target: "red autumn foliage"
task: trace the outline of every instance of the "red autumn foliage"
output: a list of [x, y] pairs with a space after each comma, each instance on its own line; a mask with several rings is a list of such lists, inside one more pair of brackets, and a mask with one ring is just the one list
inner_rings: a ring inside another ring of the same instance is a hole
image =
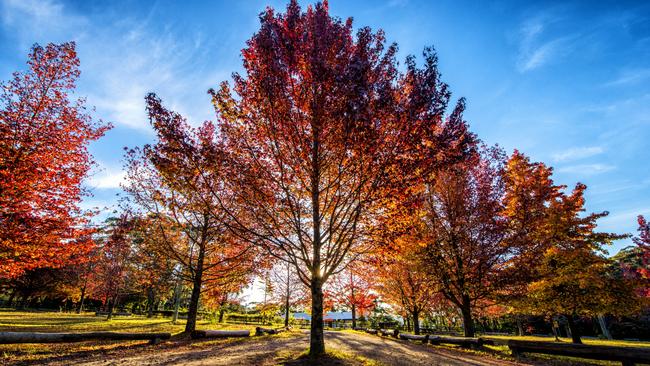
[[368, 269], [363, 266], [360, 262], [356, 262], [334, 277], [327, 287], [325, 296], [331, 298], [336, 305], [348, 309], [352, 312], [352, 328], [356, 327], [356, 321], [358, 316], [367, 315], [376, 305], [377, 296], [373, 288], [374, 278], [367, 278]]
[[440, 81], [435, 52], [431, 49], [424, 50], [424, 67], [418, 69], [414, 57], [407, 57], [405, 72], [400, 72], [396, 59], [397, 45], [386, 45], [384, 33], [363, 26], [353, 35], [352, 19], [344, 20], [330, 16], [327, 3], [319, 3], [303, 12], [296, 1], [290, 1], [285, 13], [277, 13], [269, 7], [260, 17], [261, 26], [242, 52], [244, 75], [234, 74], [234, 87], [226, 83], [212, 93], [221, 131], [233, 164], [230, 180], [242, 214], [233, 229], [278, 257], [288, 258], [312, 293], [312, 323], [310, 353], [316, 355], [324, 352], [322, 291], [324, 283], [362, 253], [370, 250], [376, 221], [394, 201], [398, 200], [410, 181], [417, 180], [423, 173], [456, 156], [472, 138], [462, 118], [464, 102], [460, 100], [449, 117], [445, 116], [450, 98], [448, 86]]
[[79, 76], [79, 65], [74, 42], [57, 45], [49, 44], [45, 47], [35, 45], [30, 52], [27, 71], [14, 73], [12, 79], [2, 84], [0, 99], [0, 278], [14, 278], [29, 270], [41, 267], [54, 268], [64, 266], [73, 258], [81, 258], [92, 246], [90, 235], [92, 231], [86, 228], [89, 219], [78, 206], [85, 193], [80, 185], [91, 167], [92, 161], [87, 149], [89, 143], [101, 137], [111, 126], [93, 122], [87, 110], [83, 99], [74, 100], [68, 95], [74, 91], [76, 80]]

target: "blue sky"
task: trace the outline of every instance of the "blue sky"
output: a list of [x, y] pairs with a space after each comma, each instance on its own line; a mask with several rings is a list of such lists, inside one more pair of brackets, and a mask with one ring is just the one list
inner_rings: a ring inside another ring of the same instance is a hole
[[[650, 137], [650, 3], [617, 1], [606, 2], [434, 1], [394, 0], [384, 2], [331, 0], [331, 14], [354, 18], [356, 25], [385, 29], [388, 41], [399, 43], [401, 58], [409, 54], [419, 55], [426, 44], [437, 47], [443, 79], [450, 84], [455, 98], [463, 96], [468, 100], [467, 118], [473, 131], [489, 144], [499, 143], [510, 152], [516, 147], [536, 160], [555, 166], [555, 182], [571, 185], [579, 181], [588, 185], [587, 202], [588, 211], [610, 210], [610, 216], [600, 221], [602, 230], [633, 233], [636, 229], [635, 217], [640, 214], [650, 215], [650, 153], [647, 142]], [[241, 69], [240, 51], [258, 26], [257, 16], [267, 5], [284, 10], [285, 1], [107, 1], [103, 2], [50, 0], [0, 0], [0, 79], [7, 80], [12, 72], [23, 68], [29, 48], [34, 43], [77, 41], [82, 73], [77, 93], [97, 108], [95, 115], [116, 125], [106, 137], [90, 146], [98, 165], [88, 183], [94, 196], [85, 200], [84, 207], [113, 207], [120, 191], [122, 148], [150, 142], [153, 136], [144, 113], [144, 94], [155, 90], [167, 104], [196, 122], [214, 118], [207, 90]], [[614, 253], [631, 242], [623, 239], [609, 250]]]

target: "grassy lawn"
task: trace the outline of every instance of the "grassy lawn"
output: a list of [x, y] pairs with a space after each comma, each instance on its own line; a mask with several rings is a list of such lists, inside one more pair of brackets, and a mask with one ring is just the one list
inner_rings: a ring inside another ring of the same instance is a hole
[[[185, 320], [180, 320], [173, 325], [170, 318], [153, 318], [149, 319], [143, 316], [115, 317], [110, 321], [106, 321], [104, 316], [96, 316], [92, 313], [75, 314], [71, 313], [43, 312], [28, 312], [0, 309], [0, 331], [35, 332], [80, 332], [103, 331], [126, 332], [170, 332], [175, 339], [184, 330]], [[54, 356], [63, 356], [75, 353], [86, 353], [112, 349], [119, 349], [133, 347], [142, 347], [148, 341], [88, 341], [88, 342], [52, 344], [16, 344], [0, 345], [0, 364], [7, 362], [32, 361]], [[196, 329], [249, 329], [254, 330], [255, 325], [213, 323], [205, 320], [198, 320]]]
[[[650, 348], [650, 342], [644, 341], [611, 340], [601, 339], [587, 339], [583, 338], [582, 341], [584, 344], [591, 345], [617, 346], [628, 347], [639, 347]], [[535, 341], [550, 342], [554, 342], [554, 337], [526, 336], [482, 336], [482, 338], [488, 339], [492, 339], [496, 341], [502, 341], [504, 342], [511, 339], [518, 340]], [[560, 337], [560, 340], [565, 343], [571, 343], [571, 338]]]
[[[542, 362], [549, 365], [620, 365], [619, 361], [603, 361], [582, 359], [570, 357], [539, 354], [527, 354], [523, 355], [523, 359]], [[637, 347], [650, 348], [650, 342], [638, 341], [615, 340], [593, 339], [583, 339], [582, 340], [584, 344], [589, 345], [614, 346], [627, 347]], [[527, 336], [486, 336], [482, 338], [503, 342], [506, 342], [511, 339], [517, 340], [551, 342], [555, 342], [553, 337]], [[485, 352], [498, 356], [512, 357], [510, 350], [504, 343], [492, 346], [484, 346]], [[571, 338], [566, 338], [560, 337], [561, 342], [566, 343], [571, 343]]]

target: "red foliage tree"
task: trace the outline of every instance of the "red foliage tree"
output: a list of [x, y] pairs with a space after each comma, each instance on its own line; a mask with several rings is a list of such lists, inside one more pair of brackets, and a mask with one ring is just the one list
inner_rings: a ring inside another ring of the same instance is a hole
[[357, 314], [366, 315], [375, 307], [377, 296], [373, 290], [372, 280], [366, 277], [367, 269], [362, 268], [358, 261], [349, 266], [342, 272], [338, 274], [333, 278], [326, 291], [326, 296], [331, 297], [334, 303], [352, 311], [352, 328], [356, 327]]
[[[226, 83], [212, 93], [222, 133], [233, 163], [230, 181], [237, 195], [242, 215], [234, 228], [242, 237], [267, 248], [271, 254], [291, 261], [303, 282], [311, 288], [312, 308], [310, 355], [324, 353], [323, 324], [323, 284], [361, 253], [368, 251], [376, 216], [382, 214], [403, 191], [405, 179], [418, 179], [419, 175], [457, 152], [471, 137], [462, 118], [463, 102], [458, 104], [449, 118], [444, 118], [450, 95], [447, 85], [440, 81], [435, 53], [429, 48], [424, 52], [424, 68], [417, 68], [414, 57], [407, 58], [405, 72], [398, 71], [396, 44], [386, 47], [383, 31], [374, 33], [367, 27], [359, 29], [355, 38], [351, 18], [345, 21], [329, 16], [327, 2], [319, 3], [303, 12], [296, 1], [291, 1], [283, 15], [269, 8], [260, 16], [261, 26], [242, 52], [245, 75], [234, 74], [234, 89]], [[430, 158], [423, 164], [423, 155]]]
[[119, 303], [122, 296], [132, 293], [135, 288], [135, 252], [133, 232], [135, 221], [129, 213], [123, 213], [120, 217], [108, 219], [102, 238], [98, 240], [100, 248], [99, 257], [91, 275], [90, 281], [93, 285], [92, 290], [93, 296], [102, 300], [108, 311], [107, 319], [111, 319], [115, 308]]
[[504, 189], [502, 178], [504, 155], [500, 149], [492, 148], [483, 150], [452, 166], [438, 171], [425, 180], [421, 192], [417, 197], [417, 207], [411, 216], [412, 228], [402, 240], [412, 244], [405, 249], [417, 253], [421, 269], [427, 274], [430, 281], [442, 295], [459, 309], [463, 317], [464, 333], [467, 337], [474, 337], [473, 311], [500, 288], [502, 280], [501, 269], [512, 253], [511, 248], [506, 245], [507, 227], [501, 214]]
[[0, 107], [0, 278], [14, 278], [31, 269], [42, 267], [60, 267], [91, 248], [90, 230], [84, 228], [88, 218], [80, 211], [79, 204], [84, 192], [80, 186], [92, 163], [87, 147], [90, 142], [101, 137], [110, 126], [92, 122], [82, 99], [72, 101], [68, 94], [74, 91], [79, 72], [79, 64], [74, 43], [64, 43], [59, 45], [49, 44], [45, 47], [34, 45], [29, 56], [29, 70], [23, 73], [15, 72], [11, 80], [1, 84]]
[[642, 250], [643, 256], [643, 265], [636, 270], [646, 282], [645, 287], [641, 290], [646, 297], [650, 296], [650, 284], [647, 283], [650, 281], [650, 225], [643, 215], [639, 215], [637, 219], [638, 225], [639, 225], [638, 230], [639, 233], [637, 237], [633, 238], [634, 243]]

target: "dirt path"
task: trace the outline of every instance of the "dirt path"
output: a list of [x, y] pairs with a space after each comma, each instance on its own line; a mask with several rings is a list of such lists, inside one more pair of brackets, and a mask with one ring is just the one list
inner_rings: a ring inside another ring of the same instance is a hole
[[343, 332], [326, 332], [327, 346], [349, 353], [353, 353], [389, 365], [462, 365], [492, 366], [503, 365], [524, 365], [521, 363], [516, 363], [489, 357], [483, 357], [449, 349], [428, 346], [376, 336]]
[[[172, 342], [154, 346], [142, 346], [61, 357], [39, 360], [38, 364], [59, 365], [67, 365], [71, 364], [92, 366], [125, 365], [277, 365], [280, 355], [295, 354], [305, 350], [308, 346], [308, 334], [303, 333], [292, 336], [273, 336], [230, 341], [190, 342]], [[517, 365], [512, 362], [474, 355], [452, 350], [427, 346], [358, 333], [342, 332], [326, 332], [326, 348], [359, 355], [386, 365], [481, 365], [492, 366], [501, 365]]]

